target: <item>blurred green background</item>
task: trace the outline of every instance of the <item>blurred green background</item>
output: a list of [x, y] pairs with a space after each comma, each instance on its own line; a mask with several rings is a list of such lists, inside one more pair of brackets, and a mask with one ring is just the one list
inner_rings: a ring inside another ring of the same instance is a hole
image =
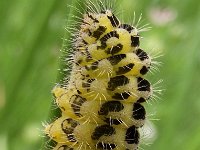
[[[0, 3], [0, 150], [40, 150], [43, 139], [42, 128], [42, 122], [51, 120], [48, 117], [52, 100], [53, 100], [50, 90], [54, 87], [58, 73], [60, 52], [59, 51], [62, 47], [62, 39], [65, 34], [64, 28], [69, 10], [67, 4], [71, 4], [72, 0], [1, 0]], [[145, 1], [135, 0], [124, 0], [119, 2], [123, 11], [124, 20], [132, 21], [134, 10], [137, 17], [143, 12], [144, 23], [150, 23], [152, 30], [140, 33], [144, 37], [141, 41], [141, 47], [147, 50], [151, 50], [160, 51], [164, 56], [158, 59], [164, 63], [156, 73], [147, 76], [153, 83], [160, 79], [165, 80], [161, 85], [161, 89], [165, 89], [163, 93], [157, 101], [152, 101], [151, 104], [146, 106], [149, 112], [150, 125], [142, 138], [142, 143], [141, 148], [148, 150], [175, 150], [179, 149], [184, 150], [200, 150], [200, 49], [200, 2], [197, 0], [168, 0], [164, 1], [158, 0]]]

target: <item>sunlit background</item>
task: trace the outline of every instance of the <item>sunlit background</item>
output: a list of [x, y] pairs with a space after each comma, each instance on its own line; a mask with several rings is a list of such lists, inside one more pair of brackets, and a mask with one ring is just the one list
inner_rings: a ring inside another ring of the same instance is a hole
[[[42, 126], [42, 122], [50, 121], [49, 115], [51, 103], [53, 98], [50, 92], [56, 83], [56, 79], [58, 74], [60, 50], [62, 46], [67, 16], [69, 11], [67, 4], [71, 4], [71, 0], [1, 0], [0, 3], [0, 150], [37, 150], [41, 149], [43, 139]], [[134, 11], [137, 19], [143, 13], [143, 25], [149, 22], [152, 29], [147, 32], [142, 32], [141, 47], [147, 51], [153, 51], [155, 55], [164, 54], [157, 60], [162, 62], [162, 66], [160, 66], [158, 71], [148, 75], [149, 80], [154, 83], [163, 78], [163, 82], [154, 86], [163, 90], [162, 94], [157, 93], [158, 99], [152, 101], [146, 106], [148, 110], [148, 126], [141, 131], [143, 132], [141, 149], [148, 150], [199, 150], [200, 148], [200, 2], [197, 0], [168, 0], [164, 1], [158, 0], [122, 0], [118, 3], [123, 10], [118, 12], [123, 13], [124, 20], [131, 21], [134, 17]]]

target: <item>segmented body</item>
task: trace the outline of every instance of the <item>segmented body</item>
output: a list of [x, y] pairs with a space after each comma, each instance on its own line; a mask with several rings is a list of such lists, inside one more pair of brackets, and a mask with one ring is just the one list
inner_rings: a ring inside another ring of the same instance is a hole
[[62, 110], [62, 116], [46, 127], [45, 132], [49, 137], [58, 143], [54, 148], [54, 150], [73, 150], [90, 149], [109, 150], [113, 149], [124, 150], [136, 150], [138, 147], [140, 136], [138, 129], [144, 125], [146, 114], [145, 108], [142, 103], [149, 99], [152, 94], [152, 88], [150, 83], [143, 77], [148, 71], [151, 65], [151, 59], [147, 53], [139, 47], [140, 43], [140, 37], [136, 28], [130, 25], [121, 23], [115, 15], [110, 10], [106, 10], [99, 13], [93, 13], [89, 12], [83, 15], [83, 23], [82, 23], [76, 39], [75, 46], [76, 50], [73, 57], [74, 62], [71, 73], [70, 79], [66, 87], [56, 86], [53, 90], [58, 107]]

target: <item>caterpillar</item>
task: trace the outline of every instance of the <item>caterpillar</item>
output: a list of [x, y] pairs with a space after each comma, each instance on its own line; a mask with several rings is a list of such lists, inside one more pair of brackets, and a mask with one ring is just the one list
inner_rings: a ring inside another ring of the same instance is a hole
[[62, 116], [50, 124], [46, 125], [44, 131], [47, 136], [57, 143], [52, 150], [83, 150], [93, 149], [104, 150], [137, 150], [140, 142], [140, 135], [139, 130], [145, 123], [146, 115], [146, 111], [143, 104], [150, 99], [153, 93], [153, 89], [151, 83], [143, 77], [150, 70], [152, 63], [152, 59], [146, 51], [140, 48], [140, 35], [138, 29], [131, 25], [122, 22], [117, 18], [112, 10], [106, 7], [95, 10], [90, 8], [95, 6], [90, 0], [87, 7], [91, 9], [89, 9], [84, 13], [79, 31], [75, 35], [75, 39], [72, 43], [74, 50], [72, 58], [73, 62], [69, 81], [65, 86], [57, 85], [52, 91], [55, 97], [56, 104], [62, 112]]

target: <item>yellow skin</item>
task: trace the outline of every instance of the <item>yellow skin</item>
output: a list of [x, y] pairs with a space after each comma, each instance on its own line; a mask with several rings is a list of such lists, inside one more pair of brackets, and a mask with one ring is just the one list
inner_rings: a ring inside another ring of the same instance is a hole
[[[122, 25], [118, 19], [114, 16], [110, 10], [107, 10], [103, 13], [96, 14], [94, 13], [89, 13], [84, 15], [83, 22], [85, 23], [82, 24], [74, 45], [77, 50], [74, 55], [74, 64], [72, 68], [71, 75], [67, 87], [56, 86], [52, 91], [55, 97], [57, 106], [62, 110], [62, 117], [58, 118], [52, 123], [46, 126], [45, 132], [50, 138], [58, 143], [54, 148], [54, 150], [80, 150], [97, 149], [101, 150], [105, 149], [130, 150], [137, 150], [139, 138], [138, 128], [144, 125], [145, 119], [145, 109], [140, 103], [146, 101], [152, 94], [152, 88], [149, 82], [141, 77], [146, 74], [151, 64], [151, 58], [139, 48], [139, 36], [136, 28], [130, 26], [126, 27]], [[139, 49], [141, 53], [137, 53]], [[140, 101], [142, 98], [145, 101]]]

